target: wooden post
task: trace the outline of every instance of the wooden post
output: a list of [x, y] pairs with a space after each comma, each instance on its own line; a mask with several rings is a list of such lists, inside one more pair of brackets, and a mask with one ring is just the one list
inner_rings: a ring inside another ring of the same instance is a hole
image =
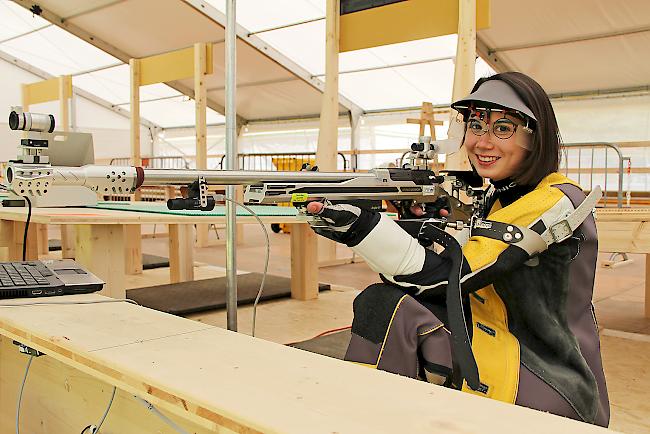
[[[131, 155], [131, 162], [133, 166], [141, 166], [142, 162], [141, 156], [140, 127], [140, 99], [141, 65], [139, 59], [129, 59], [130, 73], [130, 109], [131, 115], [130, 119]], [[141, 199], [141, 191], [136, 191], [131, 199], [137, 201]]]
[[49, 253], [48, 225], [44, 224], [33, 224], [36, 228], [37, 235], [38, 255], [44, 255]]
[[126, 297], [124, 265], [124, 230], [123, 225], [115, 224], [87, 224], [76, 226], [76, 261], [106, 282], [100, 294], [114, 298], [122, 299]]
[[170, 273], [170, 279], [171, 283], [175, 283], [194, 280], [193, 255], [193, 242], [192, 231], [193, 225], [185, 224], [168, 224], [169, 238], [169, 251]]
[[[207, 127], [206, 123], [207, 97], [207, 88], [205, 79], [207, 68], [207, 56], [205, 43], [196, 43], [194, 46], [194, 81], [195, 103], [196, 155], [196, 169], [207, 169]], [[196, 224], [196, 247], [208, 247], [209, 224]]]
[[74, 250], [75, 242], [75, 229], [73, 225], [60, 225], [61, 241], [61, 252], [62, 258], [75, 259], [75, 248]]
[[141, 274], [143, 271], [142, 256], [141, 229], [141, 225], [137, 224], [124, 225], [125, 253], [124, 257], [125, 261], [125, 273], [130, 275]]
[[[475, 80], [476, 44], [476, 0], [459, 0], [458, 31], [457, 49], [455, 65], [454, 81], [452, 95], [452, 102], [469, 94], [474, 84]], [[471, 168], [465, 148], [461, 146], [459, 152], [447, 156], [445, 167], [449, 170], [457, 170], [470, 171]], [[450, 125], [455, 119], [458, 113], [451, 108], [450, 117]]]
[[645, 309], [644, 313], [646, 318], [650, 318], [650, 254], [646, 253], [645, 256], [646, 260], [645, 261]]
[[[129, 63], [130, 69], [130, 105], [131, 115], [130, 119], [131, 141], [131, 161], [134, 166], [142, 166], [140, 132], [140, 96], [141, 74], [141, 64], [139, 59], [130, 59]], [[125, 227], [124, 239], [126, 254], [124, 258], [125, 272], [128, 274], [138, 274], [142, 273], [142, 268], [141, 225], [129, 225]], [[130, 199], [138, 202], [141, 198], [141, 193], [138, 189]]]
[[[73, 98], [72, 91], [68, 94], [68, 90], [72, 88], [72, 77], [68, 75], [59, 77], [58, 89], [59, 97], [60, 117], [59, 121], [62, 131], [68, 132], [70, 129], [70, 102]], [[73, 226], [65, 225], [60, 225], [60, 234], [62, 258], [67, 258], [74, 259], [74, 231]], [[49, 253], [47, 226], [42, 236], [45, 239], [43, 247], [47, 246], [47, 253]]]
[[[326, 7], [326, 63], [325, 90], [322, 97], [318, 143], [316, 154], [316, 163], [320, 171], [336, 171], [337, 144], [338, 138], [338, 123], [339, 105], [338, 96], [339, 42], [340, 30], [339, 23], [340, 5], [338, 0], [327, 0]], [[318, 246], [318, 260], [322, 263], [330, 263], [336, 260], [336, 242], [320, 237], [317, 242]]]
[[291, 296], [296, 299], [303, 300], [318, 299], [318, 281], [317, 252], [315, 248], [316, 239], [316, 235], [307, 224], [292, 224], [290, 237], [291, 251]]
[[[22, 254], [24, 241], [25, 222], [19, 221], [14, 221], [9, 224], [3, 224], [3, 231], [7, 230], [12, 226], [9, 237], [8, 251], [7, 253], [9, 261], [20, 261], [24, 259]], [[30, 224], [28, 229], [26, 253], [25, 260], [37, 260], [38, 258], [37, 228], [35, 224]]]
[[65, 132], [69, 131], [70, 121], [69, 99], [72, 97], [69, 92], [71, 85], [71, 76], [59, 76], [59, 84], [58, 88], [59, 94], [60, 118], [59, 123], [61, 126], [61, 130]]

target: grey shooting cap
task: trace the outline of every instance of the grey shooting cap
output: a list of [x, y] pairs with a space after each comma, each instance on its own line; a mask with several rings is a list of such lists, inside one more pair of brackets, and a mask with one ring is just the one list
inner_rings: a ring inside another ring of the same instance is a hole
[[538, 121], [532, 112], [510, 86], [502, 80], [495, 79], [486, 81], [480, 85], [478, 89], [466, 97], [451, 104], [452, 108], [462, 113], [472, 105], [481, 107], [479, 103], [485, 103], [490, 105], [494, 105], [519, 111], [535, 121]]

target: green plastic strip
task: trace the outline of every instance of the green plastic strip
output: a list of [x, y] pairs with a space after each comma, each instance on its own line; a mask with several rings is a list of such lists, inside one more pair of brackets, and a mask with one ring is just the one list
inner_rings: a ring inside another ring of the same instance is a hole
[[[140, 203], [112, 201], [100, 201], [97, 205], [92, 208], [129, 211], [134, 212], [144, 212], [162, 214], [189, 216], [216, 216], [218, 217], [225, 216], [225, 206], [217, 206], [211, 211], [187, 210], [168, 210], [166, 204], [156, 203]], [[249, 207], [259, 216], [295, 216], [299, 213], [294, 207], [276, 206], [252, 205]], [[248, 216], [252, 215], [248, 211], [237, 205], [237, 216]]]

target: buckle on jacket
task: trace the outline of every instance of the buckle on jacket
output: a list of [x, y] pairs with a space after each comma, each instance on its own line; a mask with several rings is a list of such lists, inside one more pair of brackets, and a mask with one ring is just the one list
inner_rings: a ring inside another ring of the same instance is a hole
[[562, 220], [557, 222], [550, 226], [549, 230], [554, 242], [559, 243], [567, 239], [571, 236], [573, 232], [569, 223], [567, 219]]

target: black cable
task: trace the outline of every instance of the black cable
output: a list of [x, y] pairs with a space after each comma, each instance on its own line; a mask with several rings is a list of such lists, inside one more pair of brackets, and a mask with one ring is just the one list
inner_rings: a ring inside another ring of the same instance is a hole
[[32, 209], [32, 205], [30, 200], [28, 197], [24, 196], [24, 198], [27, 202], [28, 206], [28, 213], [25, 225], [24, 233], [23, 242], [22, 261], [26, 261], [27, 238], [28, 234], [28, 230], [31, 217]]

